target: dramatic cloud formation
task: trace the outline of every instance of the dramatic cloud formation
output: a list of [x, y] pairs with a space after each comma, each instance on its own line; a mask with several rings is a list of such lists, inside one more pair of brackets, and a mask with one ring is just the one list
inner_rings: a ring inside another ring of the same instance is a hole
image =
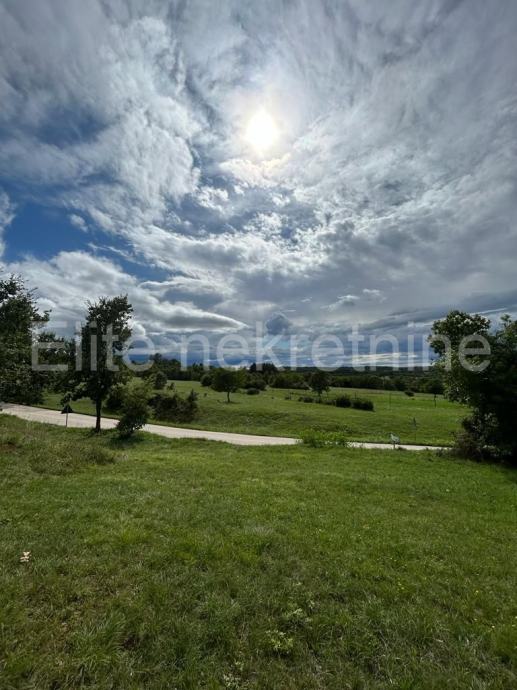
[[85, 2], [27, 0], [0, 4], [0, 242], [6, 268], [27, 275], [56, 315], [76, 315], [78, 301], [114, 292], [129, 292], [143, 332], [167, 336], [179, 330], [225, 331], [263, 320], [270, 334], [344, 332], [354, 323], [381, 332], [388, 322], [395, 330], [413, 321], [423, 328], [449, 308], [466, 304], [473, 310], [516, 311], [517, 197], [516, 181], [517, 113], [517, 7], [512, 0], [497, 2], [446, 0], [369, 3], [358, 0], [229, 0], [225, 3], [166, 0], [92, 0]]

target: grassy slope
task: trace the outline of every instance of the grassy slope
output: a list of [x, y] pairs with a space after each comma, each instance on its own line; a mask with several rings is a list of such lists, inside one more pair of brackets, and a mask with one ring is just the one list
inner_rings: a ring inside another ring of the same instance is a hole
[[[433, 396], [425, 394], [417, 394], [412, 399], [402, 393], [393, 392], [390, 397], [387, 392], [349, 389], [333, 389], [330, 395], [334, 396], [340, 393], [373, 399], [376, 411], [370, 412], [297, 402], [301, 391], [292, 391], [292, 400], [284, 399], [291, 392], [284, 390], [268, 390], [256, 396], [249, 396], [244, 393], [232, 394], [232, 404], [225, 403], [226, 395], [202, 388], [198, 382], [175, 382], [176, 390], [187, 393], [193, 387], [199, 394], [200, 416], [191, 424], [178, 425], [202, 429], [271, 435], [299, 436], [307, 427], [331, 431], [347, 430], [351, 440], [389, 442], [389, 433], [396, 433], [404, 443], [451, 444], [453, 432], [458, 429], [460, 419], [465, 416], [465, 408], [447, 401], [440, 397], [435, 408]], [[81, 400], [73, 403], [73, 411], [93, 414], [93, 406], [89, 400]], [[48, 395], [44, 406], [59, 409], [59, 395]], [[418, 427], [415, 432], [412, 422], [415, 417]]]
[[[297, 447], [258, 449], [203, 442], [172, 442], [150, 437], [118, 448], [107, 435], [95, 440], [82, 431], [43, 427], [0, 416], [0, 688], [170, 688], [446, 688], [517, 688], [517, 536], [517, 474], [512, 471], [416, 453]], [[80, 466], [93, 443], [117, 449], [115, 464]], [[78, 464], [62, 465], [63, 439], [77, 443]], [[19, 555], [30, 549], [31, 562], [19, 563]]]

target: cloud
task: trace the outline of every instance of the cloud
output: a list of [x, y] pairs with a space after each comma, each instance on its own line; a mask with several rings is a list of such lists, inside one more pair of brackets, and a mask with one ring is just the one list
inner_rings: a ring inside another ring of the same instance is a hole
[[[150, 326], [168, 328], [165, 317], [154, 305], [162, 299], [176, 305], [177, 322], [208, 324], [208, 313], [241, 324], [297, 308], [296, 325], [313, 329], [346, 328], [351, 318], [366, 324], [381, 324], [387, 313], [432, 312], [462, 303], [466, 293], [473, 293], [471, 308], [483, 308], [485, 294], [503, 294], [515, 286], [517, 191], [516, 163], [517, 109], [515, 101], [517, 10], [512, 0], [502, 0], [495, 13], [482, 0], [372, 3], [347, 0], [339, 2], [229, 0], [224, 3], [137, 0], [109, 3], [28, 0], [0, 5], [0, 178], [17, 208], [27, 202], [62, 213], [91, 240], [92, 261], [103, 264], [105, 254], [125, 262], [124, 281], [134, 289]], [[58, 309], [72, 305], [48, 277], [71, 276], [63, 263], [74, 263], [73, 252], [59, 252], [47, 261], [37, 257], [18, 264], [40, 276]], [[264, 107], [276, 122], [280, 138], [268, 156], [257, 156], [242, 135], [251, 116]]]
[[5, 247], [3, 239], [3, 233], [6, 227], [11, 223], [15, 216], [14, 207], [6, 193], [0, 190], [0, 259], [3, 255]]
[[266, 332], [271, 335], [287, 334], [291, 331], [293, 323], [282, 313], [277, 313], [272, 315], [266, 320], [265, 324]]
[[386, 298], [385, 297], [380, 290], [376, 289], [364, 288], [361, 292], [368, 301], [377, 302], [384, 302]]
[[52, 321], [66, 321], [69, 328], [84, 316], [84, 307], [86, 300], [94, 301], [101, 296], [113, 296], [127, 293], [133, 306], [136, 323], [141, 330], [149, 335], [170, 336], [178, 332], [206, 330], [220, 332], [227, 330], [238, 330], [244, 327], [244, 323], [216, 312], [206, 311], [189, 302], [171, 301], [165, 296], [170, 285], [165, 282], [162, 290], [158, 282], [141, 282], [124, 272], [121, 267], [111, 261], [82, 252], [61, 252], [49, 262], [28, 258], [20, 262], [9, 264], [8, 269], [27, 278], [31, 285], [38, 288], [38, 297], [41, 307], [52, 310]]

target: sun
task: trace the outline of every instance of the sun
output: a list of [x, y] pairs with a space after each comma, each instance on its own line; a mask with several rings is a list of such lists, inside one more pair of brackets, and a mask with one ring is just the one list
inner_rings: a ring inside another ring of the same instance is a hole
[[248, 143], [251, 144], [258, 154], [263, 154], [274, 145], [278, 138], [279, 132], [274, 120], [266, 110], [261, 109], [252, 116], [248, 123], [245, 133], [245, 138]]

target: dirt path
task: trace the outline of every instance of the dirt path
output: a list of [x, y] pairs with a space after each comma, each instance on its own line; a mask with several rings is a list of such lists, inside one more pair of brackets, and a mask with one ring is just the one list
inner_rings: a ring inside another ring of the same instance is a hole
[[[295, 438], [269, 436], [200, 430], [167, 426], [155, 424], [148, 424], [144, 427], [145, 431], [168, 438], [175, 439], [188, 438], [227, 442], [235, 445], [256, 446], [279, 445], [295, 445], [300, 441]], [[28, 421], [47, 423], [60, 426], [65, 426], [65, 417], [59, 411], [6, 403], [3, 407], [3, 413], [19, 417]], [[95, 419], [89, 415], [70, 413], [68, 417], [68, 426], [75, 428], [93, 428]], [[392, 449], [393, 445], [384, 443], [356, 442], [350, 442], [350, 447], [361, 447], [375, 449]], [[399, 448], [410, 450], [436, 450], [436, 447], [421, 445], [400, 445]], [[116, 425], [118, 420], [109, 418], [102, 418], [102, 429], [113, 429]]]

